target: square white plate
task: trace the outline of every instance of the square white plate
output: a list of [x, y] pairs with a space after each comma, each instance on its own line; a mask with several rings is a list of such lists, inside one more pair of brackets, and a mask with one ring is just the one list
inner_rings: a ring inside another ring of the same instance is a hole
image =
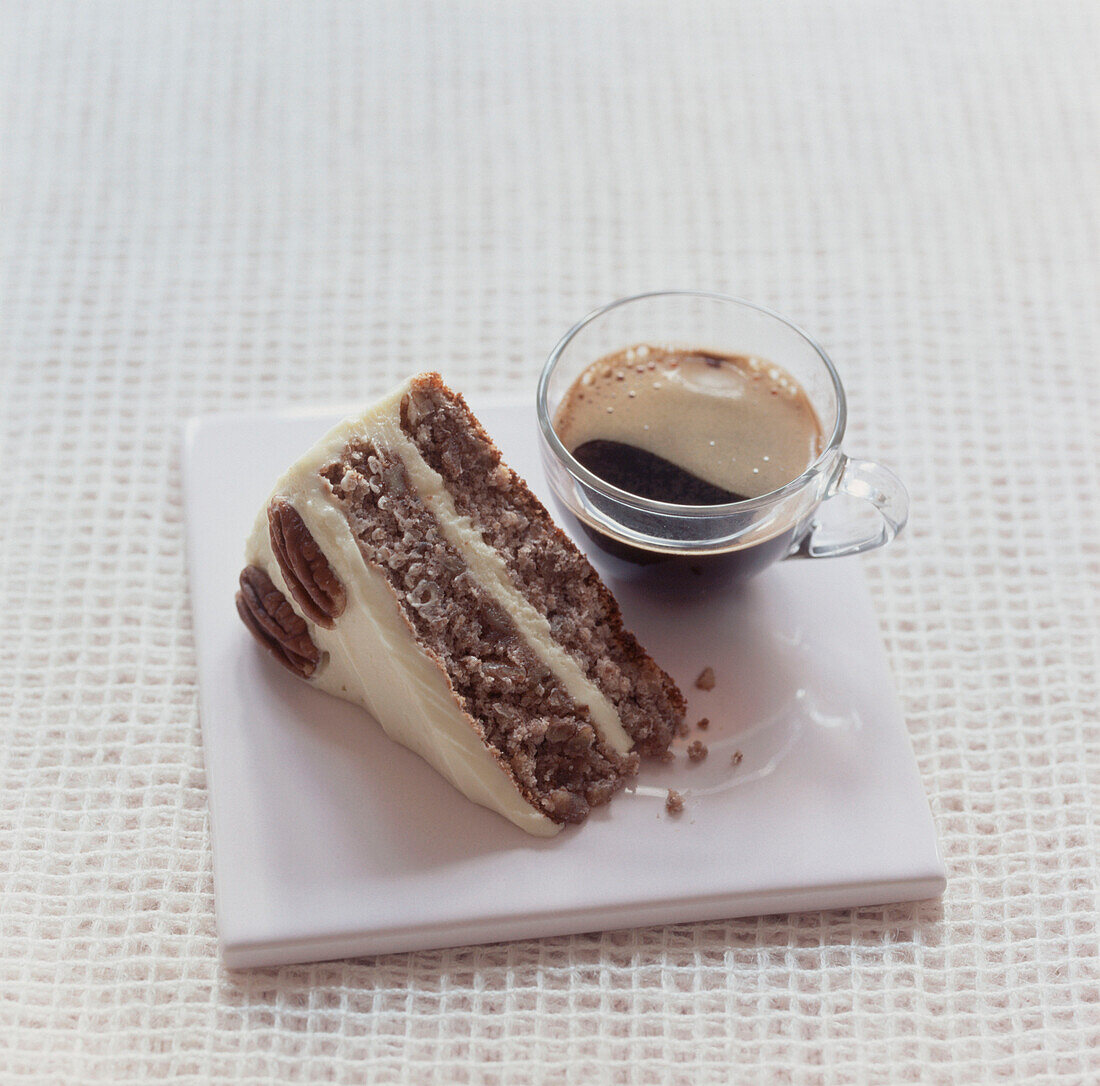
[[[466, 800], [415, 755], [389, 740], [364, 711], [306, 686], [259, 651], [235, 613], [234, 598], [245, 538], [276, 477], [335, 421], [331, 414], [219, 416], [191, 421], [186, 431], [185, 492], [190, 574], [200, 678], [200, 707], [211, 815], [217, 920], [224, 960], [230, 967], [257, 966], [673, 922], [883, 903], [941, 895], [946, 874], [859, 561], [785, 562], [739, 591], [663, 600], [632, 585], [611, 582], [629, 628], [685, 690], [691, 723], [706, 715], [708, 759], [692, 765], [681, 752], [673, 765], [644, 763], [636, 786], [553, 839], [532, 839], [499, 816]], [[511, 464], [552, 510], [536, 447], [533, 409], [526, 406], [479, 407], [473, 406]], [[669, 787], [686, 795], [685, 811], [671, 817], [663, 805]], [[718, 676], [713, 692], [698, 691], [692, 683], [705, 664]]]

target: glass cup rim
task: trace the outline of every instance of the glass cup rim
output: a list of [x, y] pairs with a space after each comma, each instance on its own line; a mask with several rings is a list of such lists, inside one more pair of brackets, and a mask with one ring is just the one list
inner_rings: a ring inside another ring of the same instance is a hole
[[[738, 297], [721, 293], [695, 290], [661, 290], [641, 293], [618, 299], [593, 310], [573, 325], [556, 344], [543, 367], [537, 386], [536, 403], [538, 421], [543, 438], [556, 457], [577, 481], [609, 498], [638, 510], [662, 515], [701, 519], [722, 517], [743, 511], [765, 508], [801, 490], [824, 469], [840, 446], [846, 427], [846, 395], [836, 367], [819, 343], [803, 329], [773, 310]], [[727, 303], [756, 311], [784, 325], [806, 342], [818, 356], [830, 377], [837, 400], [836, 419], [832, 432], [822, 451], [801, 474], [781, 487], [756, 497], [717, 505], [698, 506], [663, 502], [633, 494], [607, 482], [584, 467], [566, 448], [554, 430], [547, 405], [550, 378], [563, 352], [581, 330], [608, 312], [628, 304], [659, 297], [692, 297]]]

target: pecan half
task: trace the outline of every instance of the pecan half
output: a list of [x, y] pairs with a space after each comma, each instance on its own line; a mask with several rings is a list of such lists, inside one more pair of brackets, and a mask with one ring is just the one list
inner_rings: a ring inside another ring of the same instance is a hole
[[308, 618], [323, 627], [332, 629], [335, 619], [343, 613], [346, 605], [346, 590], [295, 508], [286, 499], [276, 498], [269, 504], [268, 517], [271, 546], [291, 594]]
[[310, 636], [306, 624], [263, 570], [255, 566], [247, 566], [240, 575], [240, 590], [235, 597], [239, 615], [260, 644], [291, 671], [303, 678], [310, 678], [320, 661], [320, 653]]

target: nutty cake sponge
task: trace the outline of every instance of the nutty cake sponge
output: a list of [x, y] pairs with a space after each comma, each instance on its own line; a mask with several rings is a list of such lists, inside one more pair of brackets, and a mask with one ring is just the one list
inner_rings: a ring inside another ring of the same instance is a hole
[[276, 485], [249, 539], [237, 606], [246, 626], [273, 657], [313, 685], [366, 707], [391, 737], [417, 752], [472, 800], [497, 811], [531, 834], [550, 835], [608, 800], [638, 769], [638, 756], [663, 754], [683, 717], [684, 701], [676, 686], [623, 627], [618, 606], [595, 572], [521, 480], [502, 463], [499, 452], [462, 400], [434, 373], [412, 378], [367, 411], [342, 422], [291, 467]]

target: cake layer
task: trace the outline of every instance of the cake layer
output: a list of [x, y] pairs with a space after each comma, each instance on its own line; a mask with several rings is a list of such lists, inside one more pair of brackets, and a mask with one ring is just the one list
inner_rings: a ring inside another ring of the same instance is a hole
[[[278, 481], [267, 508], [257, 520], [248, 548], [251, 582], [270, 578], [272, 603], [280, 616], [303, 620], [312, 651], [287, 657], [286, 647], [266, 634], [264, 624], [280, 635], [278, 622], [241, 612], [255, 634], [288, 666], [323, 689], [363, 705], [395, 740], [415, 750], [469, 797], [501, 813], [529, 832], [544, 834], [584, 817], [591, 805], [605, 802], [637, 768], [637, 755], [627, 753], [637, 738], [648, 752], [664, 750], [682, 707], [672, 696], [659, 703], [646, 693], [626, 690], [633, 678], [652, 679], [641, 663], [644, 654], [621, 629], [616, 608], [597, 594], [598, 611], [575, 615], [576, 627], [620, 625], [590, 647], [612, 642], [624, 661], [633, 645], [638, 656], [632, 672], [593, 655], [586, 659], [578, 641], [563, 647], [552, 628], [562, 615], [539, 610], [546, 598], [515, 582], [515, 560], [498, 552], [471, 509], [403, 428], [411, 400], [426, 390], [446, 390], [436, 374], [407, 382], [363, 415], [337, 425]], [[640, 727], [637, 718], [647, 704], [672, 719]], [[591, 580], [610, 599], [588, 564], [576, 554]], [[554, 526], [540, 505], [541, 531]], [[464, 427], [478, 425], [467, 412], [456, 421]], [[620, 715], [625, 704], [632, 721], [629, 730]], [[520, 500], [534, 502], [520, 481]], [[502, 508], [506, 521], [518, 515]]]
[[[395, 455], [422, 501], [430, 508], [435, 522], [448, 542], [460, 555], [470, 573], [511, 617], [532, 650], [560, 681], [576, 701], [587, 706], [599, 735], [614, 750], [624, 754], [634, 746], [634, 740], [624, 728], [615, 706], [602, 690], [588, 678], [583, 666], [557, 642], [546, 616], [515, 586], [502, 555], [489, 544], [467, 513], [457, 511], [451, 491], [436, 469], [429, 464], [400, 426], [400, 413], [408, 392], [419, 387], [428, 378], [416, 378], [393, 401], [394, 411], [386, 413], [384, 422], [373, 428], [373, 441]], [[345, 448], [352, 448], [356, 442], [352, 439]]]
[[644, 754], [659, 754], [667, 748], [686, 708], [678, 688], [623, 627], [618, 605], [582, 554], [557, 527], [523, 480], [502, 463], [500, 454], [460, 396], [453, 393], [433, 374], [417, 379], [402, 403], [402, 427], [431, 468], [439, 474], [458, 513], [469, 518], [484, 541], [502, 558], [511, 582], [537, 612], [545, 616], [551, 636], [570, 654], [592, 682], [614, 706], [623, 726]]
[[[471, 800], [496, 811], [533, 836], [552, 836], [561, 827], [523, 797], [458, 705], [443, 668], [420, 649], [385, 577], [365, 564], [345, 518], [329, 507], [333, 515], [325, 515], [322, 502], [303, 500], [299, 512], [307, 528], [323, 550], [347, 594], [347, 604], [336, 628], [311, 627], [310, 635], [320, 662], [311, 676], [313, 684], [333, 695], [359, 704], [379, 722], [390, 737], [417, 753]], [[249, 568], [262, 568], [276, 590], [287, 600], [293, 595], [272, 550], [265, 509], [258, 520], [248, 546]], [[384, 681], [379, 681], [379, 670], [384, 669]]]
[[362, 439], [345, 447], [340, 457], [322, 470], [348, 520], [366, 562], [386, 577], [421, 647], [439, 660], [474, 726], [509, 769], [525, 798], [557, 821], [574, 822], [585, 818], [590, 806], [605, 802], [636, 768], [636, 756], [624, 756], [602, 741], [592, 723], [588, 706], [578, 704], [532, 648], [509, 613], [490, 590], [474, 576], [463, 554], [445, 538], [439, 524], [394, 452]]

